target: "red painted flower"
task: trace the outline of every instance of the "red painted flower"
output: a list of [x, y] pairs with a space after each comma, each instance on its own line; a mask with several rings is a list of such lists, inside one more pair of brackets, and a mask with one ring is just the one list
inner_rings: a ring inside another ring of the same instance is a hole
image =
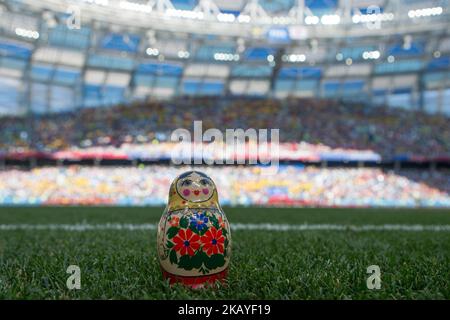
[[199, 240], [200, 240], [200, 236], [196, 234], [193, 233], [190, 229], [184, 230], [185, 229], [180, 229], [177, 235], [173, 239], [174, 244], [175, 242], [174, 250], [178, 252], [182, 255], [186, 255], [186, 253], [192, 256], [194, 255], [195, 251], [199, 249], [200, 245]]
[[176, 216], [173, 216], [170, 220], [170, 222], [171, 226], [176, 227], [178, 227], [180, 218]]
[[218, 221], [219, 225], [221, 228], [225, 228], [225, 223], [221, 216], [219, 216]]
[[215, 227], [211, 227], [211, 229], [206, 232], [201, 238], [201, 241], [203, 245], [203, 250], [209, 255], [213, 254], [222, 253], [224, 252], [224, 244], [225, 238], [222, 234], [222, 230], [221, 229], [217, 230]]

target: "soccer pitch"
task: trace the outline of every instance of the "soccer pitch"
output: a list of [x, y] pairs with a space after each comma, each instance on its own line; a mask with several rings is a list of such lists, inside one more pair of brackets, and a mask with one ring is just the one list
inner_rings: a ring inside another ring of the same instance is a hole
[[[211, 289], [193, 290], [178, 286], [170, 287], [162, 278], [156, 253], [156, 225], [164, 208], [76, 207], [30, 208], [0, 208], [0, 299], [7, 299], [401, 299], [450, 299], [450, 210], [340, 209], [224, 208], [231, 225], [233, 245], [231, 265], [227, 285]], [[66, 270], [69, 265], [78, 265], [81, 271], [81, 290], [70, 290], [65, 286], [69, 275]], [[372, 265], [380, 266], [381, 290], [367, 288], [367, 267]]]

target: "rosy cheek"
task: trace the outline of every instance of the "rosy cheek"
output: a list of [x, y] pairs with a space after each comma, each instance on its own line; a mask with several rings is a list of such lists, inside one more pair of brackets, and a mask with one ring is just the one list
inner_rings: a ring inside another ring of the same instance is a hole
[[190, 194], [190, 190], [188, 189], [184, 189], [183, 192], [184, 197], [185, 196], [189, 196]]
[[203, 191], [202, 192], [206, 195], [209, 193], [209, 190], [205, 188], [201, 190]]

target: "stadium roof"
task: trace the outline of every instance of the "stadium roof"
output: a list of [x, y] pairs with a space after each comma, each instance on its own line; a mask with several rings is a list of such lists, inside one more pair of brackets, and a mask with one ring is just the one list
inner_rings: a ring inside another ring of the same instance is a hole
[[89, 0], [57, 1], [7, 0], [0, 3], [0, 114], [60, 112], [78, 107], [110, 105], [149, 97], [166, 98], [178, 95], [241, 95], [285, 97], [292, 96], [344, 98], [416, 108], [421, 107], [434, 111], [450, 112], [450, 90], [450, 46], [448, 1], [412, 1], [262, 0], [258, 1], [190, 0]]

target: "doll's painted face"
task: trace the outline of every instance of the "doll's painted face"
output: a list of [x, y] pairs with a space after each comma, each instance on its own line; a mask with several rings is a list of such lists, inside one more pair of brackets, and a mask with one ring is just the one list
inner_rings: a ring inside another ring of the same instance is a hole
[[194, 171], [190, 171], [185, 173], [180, 176], [176, 184], [176, 188], [178, 193], [184, 200], [192, 202], [203, 202], [209, 200], [213, 195], [215, 188], [215, 186], [211, 179], [203, 173]]

